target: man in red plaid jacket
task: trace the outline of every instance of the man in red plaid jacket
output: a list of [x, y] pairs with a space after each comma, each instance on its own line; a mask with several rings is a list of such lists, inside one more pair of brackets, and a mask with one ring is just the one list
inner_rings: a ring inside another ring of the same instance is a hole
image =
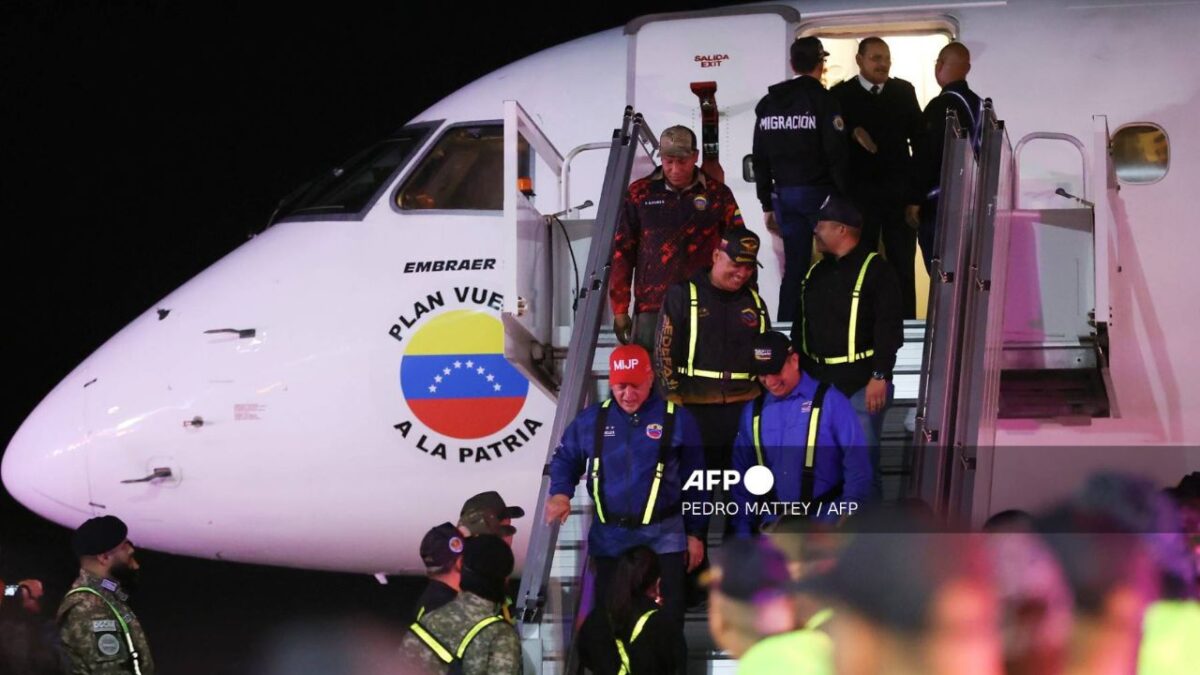
[[[662, 165], [651, 174], [630, 184], [617, 228], [609, 289], [610, 301], [614, 316], [614, 331], [621, 343], [635, 342], [653, 353], [658, 315], [666, 289], [677, 282], [693, 277], [711, 264], [712, 255], [726, 230], [744, 227], [742, 216], [733, 194], [726, 185], [707, 175], [696, 164], [699, 156], [695, 134], [686, 126], [672, 126], [661, 134], [659, 148]], [[634, 317], [629, 316], [632, 287]]]

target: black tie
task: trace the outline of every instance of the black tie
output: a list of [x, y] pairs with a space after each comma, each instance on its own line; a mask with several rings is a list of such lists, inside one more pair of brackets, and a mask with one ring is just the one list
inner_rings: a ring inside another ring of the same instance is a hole
[[875, 95], [879, 93], [880, 89], [879, 85], [872, 85], [871, 89], [870, 90], [870, 94]]

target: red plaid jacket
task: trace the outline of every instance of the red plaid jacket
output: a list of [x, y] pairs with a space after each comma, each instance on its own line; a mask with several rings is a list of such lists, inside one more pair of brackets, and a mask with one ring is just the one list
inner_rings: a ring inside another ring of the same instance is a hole
[[623, 205], [615, 237], [613, 260], [609, 286], [610, 303], [614, 313], [628, 313], [631, 302], [631, 287], [636, 298], [635, 313], [659, 312], [667, 287], [691, 277], [711, 265], [712, 254], [725, 230], [744, 226], [740, 210], [732, 193], [728, 187], [697, 169], [695, 182], [679, 192], [668, 186], [659, 167], [654, 173], [631, 184]]

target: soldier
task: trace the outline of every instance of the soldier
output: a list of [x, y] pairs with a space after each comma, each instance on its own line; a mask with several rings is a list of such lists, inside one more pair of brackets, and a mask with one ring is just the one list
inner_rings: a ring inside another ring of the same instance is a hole
[[446, 522], [431, 529], [422, 540], [420, 550], [422, 560], [426, 567], [429, 582], [417, 602], [417, 617], [418, 621], [425, 614], [446, 605], [458, 595], [461, 578], [463, 544], [464, 538], [458, 529], [450, 523]]
[[511, 550], [499, 537], [484, 534], [468, 538], [464, 543], [460, 594], [456, 598], [441, 608], [428, 613], [411, 625], [401, 644], [401, 650], [417, 664], [421, 672], [435, 673], [458, 672], [464, 675], [519, 675], [522, 671], [521, 646], [515, 630], [500, 613], [505, 594], [505, 582], [514, 569], [514, 558]]
[[458, 526], [464, 536], [473, 536], [483, 534], [490, 534], [501, 537], [511, 547], [516, 530], [510, 521], [524, 516], [524, 510], [518, 506], [508, 506], [497, 491], [488, 491], [473, 496], [464, 503], [460, 515]]
[[117, 674], [150, 675], [154, 674], [154, 664], [142, 626], [127, 603], [127, 593], [135, 584], [140, 566], [134, 557], [135, 549], [127, 537], [127, 526], [119, 518], [110, 515], [89, 519], [75, 531], [72, 540], [73, 551], [80, 561], [81, 572], [59, 607], [57, 619], [72, 675], [113, 675]]

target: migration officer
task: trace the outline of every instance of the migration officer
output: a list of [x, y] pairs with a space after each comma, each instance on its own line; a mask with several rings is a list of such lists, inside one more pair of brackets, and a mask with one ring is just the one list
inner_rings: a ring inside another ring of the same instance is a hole
[[114, 675], [119, 674], [150, 675], [154, 674], [154, 665], [144, 630], [128, 604], [128, 593], [135, 584], [140, 566], [135, 557], [135, 550], [128, 538], [127, 526], [119, 518], [109, 515], [86, 520], [73, 534], [72, 547], [82, 570], [59, 606], [57, 617], [61, 637], [72, 674]]
[[[678, 125], [667, 128], [661, 135], [659, 146], [661, 165], [650, 175], [633, 182], [629, 187], [618, 220], [609, 285], [610, 302], [614, 317], [614, 331], [620, 342], [640, 344], [649, 351], [653, 350], [658, 314], [666, 288], [692, 276], [708, 265], [713, 251], [726, 229], [745, 226], [732, 191], [723, 183], [707, 174], [696, 165], [699, 155], [695, 133], [687, 127]], [[634, 315], [629, 317], [632, 284]]]
[[636, 344], [617, 347], [610, 356], [611, 398], [582, 410], [564, 433], [550, 463], [551, 481], [545, 515], [547, 522], [566, 522], [575, 488], [584, 473], [595, 510], [588, 537], [589, 552], [596, 567], [595, 599], [604, 598], [622, 551], [638, 545], [649, 546], [658, 554], [661, 566], [661, 589], [665, 613], [682, 625], [684, 573], [698, 566], [704, 555], [703, 537], [708, 521], [694, 508], [683, 514], [682, 502], [704, 502], [707, 497], [700, 491], [684, 491], [682, 486], [695, 471], [704, 471], [704, 460], [695, 419], [682, 406], [664, 400], [653, 390], [654, 379], [648, 352]]
[[744, 478], [751, 467], [765, 466], [773, 477], [773, 488], [764, 495], [751, 495], [743, 479], [732, 487], [733, 502], [741, 506], [733, 520], [733, 532], [739, 535], [749, 535], [785, 514], [753, 512], [744, 505], [759, 502], [806, 503], [809, 517], [836, 520], [844, 503], [868, 501], [873, 490], [873, 470], [859, 419], [845, 395], [827, 383], [819, 383], [800, 369], [800, 359], [786, 335], [773, 331], [757, 337], [754, 344], [752, 369], [767, 393], [745, 406], [733, 452], [733, 468]]
[[881, 477], [879, 473], [879, 448], [883, 417], [893, 395], [892, 377], [897, 353], [903, 342], [902, 306], [895, 272], [872, 247], [860, 242], [862, 217], [848, 199], [832, 194], [821, 211], [815, 233], [816, 245], [823, 258], [809, 269], [802, 286], [800, 318], [792, 327], [792, 342], [801, 346], [800, 361], [802, 369], [816, 380], [830, 383], [848, 397], [860, 419], [874, 470], [875, 496], [881, 492]]
[[819, 39], [805, 36], [792, 43], [790, 53], [791, 66], [799, 77], [771, 86], [756, 108], [757, 119], [753, 137], [753, 166], [758, 198], [762, 205], [767, 229], [783, 237], [785, 259], [777, 321], [791, 322], [795, 315], [801, 278], [812, 258], [812, 236], [820, 206], [833, 189], [847, 193], [848, 149], [844, 124], [837, 99], [825, 89], [821, 81], [827, 55]]
[[668, 290], [660, 317], [657, 345], [659, 383], [668, 400], [684, 404], [697, 420], [705, 448], [707, 466], [711, 469], [729, 469], [730, 453], [743, 403], [759, 396], [760, 389], [750, 371], [752, 339], [770, 327], [768, 313], [759, 295], [749, 283], [756, 268], [760, 241], [757, 234], [741, 227], [727, 232], [712, 256], [712, 267]]
[[501, 615], [501, 605], [505, 597], [505, 585], [514, 568], [514, 557], [509, 545], [496, 535], [485, 534], [469, 537], [463, 542], [461, 592], [447, 604], [426, 614], [411, 625], [401, 644], [401, 652], [423, 666], [421, 672], [455, 672], [467, 675], [519, 675], [523, 668], [520, 642], [514, 627]]

